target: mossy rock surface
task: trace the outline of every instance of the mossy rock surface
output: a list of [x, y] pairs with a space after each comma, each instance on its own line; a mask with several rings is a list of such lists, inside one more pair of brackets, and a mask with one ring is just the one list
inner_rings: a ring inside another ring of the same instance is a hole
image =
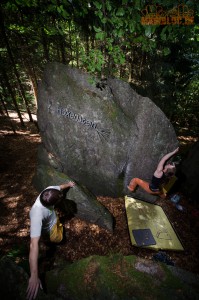
[[47, 287], [49, 292], [64, 299], [83, 300], [105, 299], [110, 300], [154, 299], [198, 299], [199, 295], [198, 282], [198, 276], [187, 272], [152, 261], [138, 258], [131, 256], [124, 257], [120, 255], [113, 255], [108, 257], [98, 256], [92, 256], [81, 260], [58, 270], [54, 270], [47, 273]]
[[[135, 256], [124, 256], [117, 254], [109, 256], [92, 256], [69, 264], [63, 261], [59, 261], [56, 268], [46, 273], [46, 291], [40, 289], [36, 299], [39, 300], [126, 300], [160, 300], [176, 300], [199, 299], [199, 276], [186, 271], [149, 260], [139, 258]], [[14, 260], [5, 256], [0, 259], [0, 277], [1, 283], [0, 288], [1, 300], [22, 300], [26, 299], [26, 291], [28, 283], [28, 276], [26, 272], [14, 262]]]

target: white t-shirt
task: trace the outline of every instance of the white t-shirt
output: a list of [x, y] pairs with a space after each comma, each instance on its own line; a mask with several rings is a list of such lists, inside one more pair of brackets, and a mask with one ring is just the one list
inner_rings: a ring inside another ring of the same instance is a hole
[[[52, 227], [53, 227], [57, 220], [57, 218], [56, 214], [54, 210], [54, 206], [47, 208], [41, 204], [40, 199], [40, 194], [37, 198], [35, 202], [30, 211], [30, 236], [31, 238], [36, 237], [40, 237], [42, 233], [49, 233]], [[45, 189], [45, 190], [50, 188], [58, 190], [60, 190], [60, 186], [50, 186]]]

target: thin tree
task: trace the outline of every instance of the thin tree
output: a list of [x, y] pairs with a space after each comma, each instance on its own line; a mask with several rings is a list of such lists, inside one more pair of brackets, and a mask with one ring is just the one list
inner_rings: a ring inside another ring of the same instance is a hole
[[[18, 105], [16, 100], [15, 95], [9, 81], [9, 79], [5, 70], [1, 65], [1, 67], [3, 76], [6, 88], [12, 99], [13, 103], [14, 106], [20, 120], [22, 126], [25, 127], [25, 123], [24, 122]], [[6, 92], [3, 84], [1, 83], [2, 86], [4, 90], [4, 94], [6, 94]]]
[[9, 120], [13, 133], [16, 134], [16, 130], [12, 121], [10, 117], [5, 103], [0, 93], [0, 101], [5, 112]]
[[12, 63], [13, 69], [20, 89], [20, 93], [25, 104], [27, 112], [28, 113], [30, 122], [33, 122], [33, 120], [29, 106], [22, 83], [20, 79], [20, 76], [16, 67], [16, 65], [14, 57], [12, 53], [11, 47], [10, 46], [9, 41], [7, 37], [6, 31], [4, 23], [3, 16], [1, 8], [0, 9], [0, 20], [2, 35], [4, 39], [6, 46], [7, 50], [10, 60]]

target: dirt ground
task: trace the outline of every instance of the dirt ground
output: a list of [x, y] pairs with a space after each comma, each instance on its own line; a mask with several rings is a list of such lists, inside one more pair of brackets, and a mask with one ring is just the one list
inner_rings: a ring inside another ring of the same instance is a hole
[[[13, 124], [17, 130], [15, 135], [13, 132], [8, 118], [4, 116], [0, 116], [0, 220], [0, 238], [1, 256], [5, 254], [16, 257], [15, 253], [27, 260], [29, 248], [29, 212], [38, 194], [31, 182], [35, 172], [36, 164], [37, 147], [40, 142], [40, 137], [34, 125], [28, 122], [27, 116], [24, 117], [27, 128], [21, 129], [19, 122], [15, 114], [11, 114]], [[75, 217], [65, 221], [64, 225], [66, 230], [67, 242], [64, 244], [57, 246], [55, 256], [71, 262], [92, 255], [109, 255], [115, 253], [119, 253], [125, 255], [137, 255], [144, 258], [152, 259], [156, 252], [152, 250], [138, 248], [131, 245], [127, 224], [125, 208], [124, 202], [124, 198], [97, 197], [98, 199], [113, 215], [116, 221], [116, 225], [113, 234], [100, 228], [96, 225], [87, 223]], [[175, 265], [191, 272], [198, 273], [199, 263], [199, 257], [198, 253], [199, 245], [198, 233], [199, 225], [199, 211], [195, 204], [191, 203], [182, 194], [182, 199], [179, 203], [184, 207], [184, 211], [177, 210], [169, 199], [156, 201], [164, 210], [177, 233], [185, 249], [183, 252], [168, 251], [166, 252]], [[178, 136], [181, 144], [190, 144], [194, 142], [194, 138], [182, 136]], [[23, 253], [19, 251], [19, 249], [26, 249]]]

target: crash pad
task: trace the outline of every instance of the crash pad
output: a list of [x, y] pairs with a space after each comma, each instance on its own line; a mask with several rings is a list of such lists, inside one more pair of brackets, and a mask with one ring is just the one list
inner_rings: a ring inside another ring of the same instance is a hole
[[138, 245], [133, 234], [133, 230], [144, 229], [149, 228], [156, 243], [157, 244], [153, 244], [146, 246], [141, 246], [141, 247], [154, 249], [157, 250], [168, 250], [183, 251], [184, 249], [182, 244], [175, 232], [168, 218], [162, 208], [158, 205], [150, 203], [127, 196], [125, 196], [125, 205], [128, 224], [130, 237], [132, 245], [137, 246]]

